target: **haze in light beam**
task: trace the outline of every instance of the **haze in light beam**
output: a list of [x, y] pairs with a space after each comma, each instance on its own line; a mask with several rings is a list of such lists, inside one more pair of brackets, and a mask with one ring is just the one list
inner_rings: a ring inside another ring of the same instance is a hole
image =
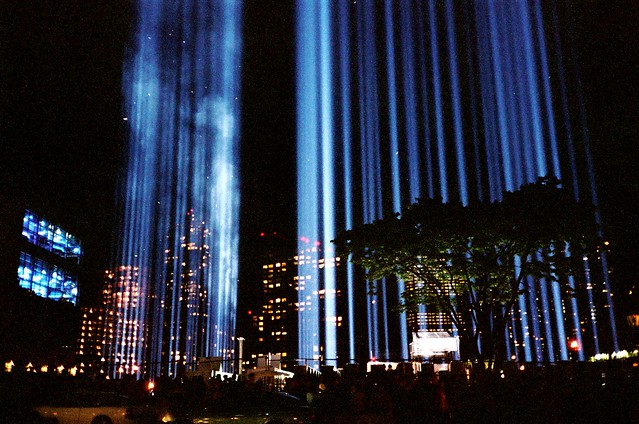
[[[105, 358], [111, 374], [134, 373], [141, 375], [176, 375], [193, 368], [198, 356], [231, 357], [236, 320], [239, 184], [238, 163], [241, 38], [241, 2], [234, 0], [197, 1], [141, 0], [137, 4], [134, 33], [131, 39], [124, 69], [124, 108], [128, 134], [128, 163], [122, 178], [120, 235], [114, 267], [124, 270], [114, 277], [112, 301], [108, 308], [116, 327]], [[125, 334], [118, 329], [135, 328], [135, 334]]]

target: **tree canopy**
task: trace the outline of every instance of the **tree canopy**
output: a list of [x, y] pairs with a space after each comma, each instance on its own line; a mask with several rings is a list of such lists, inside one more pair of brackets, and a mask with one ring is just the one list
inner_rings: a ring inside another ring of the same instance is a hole
[[514, 305], [532, 280], [545, 284], [558, 284], [568, 296], [573, 290], [566, 277], [581, 265], [581, 256], [597, 246], [597, 233], [591, 206], [578, 201], [553, 178], [540, 178], [536, 183], [525, 185], [515, 192], [505, 192], [499, 202], [464, 205], [458, 202], [444, 202], [440, 199], [420, 199], [404, 211], [340, 233], [334, 241], [339, 255], [350, 257], [350, 261], [366, 269], [369, 282], [393, 276], [403, 279], [411, 289], [402, 294], [402, 309], [412, 312], [420, 305], [425, 305], [449, 316], [465, 341], [466, 356], [476, 360], [491, 359], [503, 360], [504, 331]]

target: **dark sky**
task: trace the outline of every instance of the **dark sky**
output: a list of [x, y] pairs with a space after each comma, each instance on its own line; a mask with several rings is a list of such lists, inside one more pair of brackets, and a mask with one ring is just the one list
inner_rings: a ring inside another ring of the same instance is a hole
[[[122, 55], [130, 24], [129, 2], [124, 0], [4, 0], [0, 12], [0, 91], [2, 95], [0, 114], [0, 201], [6, 204], [28, 204], [46, 211], [85, 241], [89, 264], [99, 270], [107, 265], [113, 225], [115, 179], [122, 162], [124, 141], [121, 114], [120, 76]], [[639, 92], [638, 52], [639, 3], [635, 0], [574, 0], [575, 38], [585, 95], [591, 139], [604, 214], [612, 242], [612, 262], [624, 284], [637, 282], [633, 265], [639, 262], [639, 172]], [[295, 113], [293, 68], [293, 1], [246, 1], [245, 20], [242, 129], [243, 155], [242, 229], [244, 242], [261, 230], [284, 231], [294, 222], [294, 159]]]

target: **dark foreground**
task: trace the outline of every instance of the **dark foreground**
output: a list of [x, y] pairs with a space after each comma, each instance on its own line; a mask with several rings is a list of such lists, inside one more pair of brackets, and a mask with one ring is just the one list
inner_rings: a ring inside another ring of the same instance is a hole
[[[368, 375], [354, 371], [317, 376], [309, 374], [298, 375], [288, 380], [283, 390], [297, 397], [307, 410], [305, 421], [313, 423], [487, 423], [639, 423], [639, 364], [632, 361], [595, 363], [570, 363], [538, 366], [527, 364], [522, 371], [517, 364], [510, 364], [500, 371], [466, 372], [462, 369], [457, 372], [435, 375], [427, 373], [414, 374], [395, 371], [379, 371]], [[76, 391], [115, 392], [127, 396], [133, 404], [157, 414], [146, 414], [144, 422], [159, 422], [168, 410], [174, 418], [192, 422], [200, 410], [210, 411], [236, 404], [242, 405], [241, 399], [265, 398], [262, 394], [276, 390], [273, 386], [259, 382], [213, 379], [206, 382], [200, 378], [176, 380], [158, 379], [151, 394], [145, 381], [125, 380], [111, 381], [43, 374], [13, 372], [0, 374], [0, 423], [43, 423], [34, 408], [64, 394]], [[246, 408], [257, 408], [252, 401]]]

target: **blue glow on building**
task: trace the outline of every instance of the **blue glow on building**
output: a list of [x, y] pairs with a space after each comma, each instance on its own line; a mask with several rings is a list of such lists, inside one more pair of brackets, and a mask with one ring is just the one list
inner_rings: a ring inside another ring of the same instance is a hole
[[123, 81], [125, 121], [128, 127], [128, 163], [121, 180], [121, 224], [112, 282], [112, 300], [108, 307], [116, 329], [105, 356], [109, 374], [168, 375], [174, 376], [192, 368], [198, 357], [221, 357], [228, 370], [234, 347], [237, 296], [239, 192], [239, 112], [241, 49], [241, 2], [230, 0], [176, 2], [160, 0], [137, 2], [134, 30], [125, 64]]
[[[58, 226], [26, 209], [23, 219], [22, 235], [29, 246], [28, 252], [24, 251], [20, 253], [18, 269], [18, 282], [20, 287], [31, 291], [41, 297], [56, 300], [64, 300], [76, 305], [78, 300], [78, 277], [77, 268], [83, 252], [79, 240], [73, 235]], [[45, 251], [54, 254], [50, 256], [44, 255]]]
[[22, 251], [19, 260], [18, 276], [19, 286], [31, 291], [41, 297], [56, 300], [64, 300], [77, 305], [78, 289], [78, 283], [77, 276], [64, 270], [63, 268], [52, 264], [39, 258], [34, 257]]
[[[560, 34], [565, 32], [554, 5], [530, 1], [514, 2], [363, 2], [298, 0], [296, 12], [298, 232], [310, 240], [319, 240], [324, 248], [336, 232], [399, 211], [418, 197], [439, 197], [464, 203], [499, 200], [504, 190], [512, 191], [545, 175], [557, 177], [576, 197], [597, 203], [585, 118], [576, 71], [566, 71], [564, 61], [574, 63], [574, 54], [565, 54]], [[312, 292], [335, 288], [339, 301], [310, 297], [315, 308], [300, 314], [300, 358], [352, 358], [407, 359], [407, 317], [387, 313], [407, 282], [373, 281], [374, 295], [356, 289], [365, 285], [366, 276], [358, 270], [328, 272], [317, 269], [312, 275]], [[570, 359], [567, 341], [574, 336], [583, 348], [577, 359], [584, 360], [584, 350], [597, 354], [602, 348], [602, 335], [606, 327], [606, 346], [618, 346], [605, 258], [585, 260], [583, 271], [570, 278], [578, 297], [564, 299], [557, 284], [528, 280], [508, 325], [506, 349], [511, 357], [528, 361], [553, 361]], [[333, 313], [348, 316], [347, 335], [323, 328]], [[441, 320], [427, 328], [438, 329], [447, 325]], [[581, 122], [581, 133], [574, 131], [574, 122]], [[426, 307], [418, 313], [428, 315]]]
[[80, 258], [82, 254], [81, 244], [77, 238], [60, 227], [38, 216], [31, 211], [27, 210], [23, 219], [22, 237], [23, 235], [28, 242], [48, 251], [62, 258]]

